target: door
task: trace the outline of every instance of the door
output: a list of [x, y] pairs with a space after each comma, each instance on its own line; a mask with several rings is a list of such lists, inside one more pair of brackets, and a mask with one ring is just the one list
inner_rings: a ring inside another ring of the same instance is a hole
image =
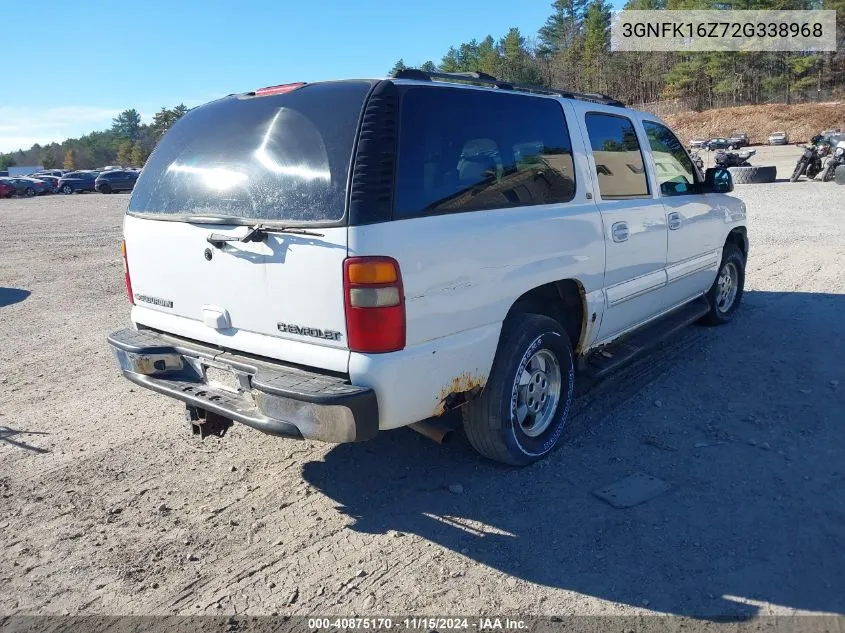
[[721, 259], [722, 242], [724, 231], [720, 230], [725, 216], [719, 201], [720, 194], [703, 193], [701, 188], [702, 180], [681, 142], [665, 125], [652, 121], [642, 121], [649, 144], [654, 165], [654, 171], [662, 202], [665, 208], [668, 231], [667, 261], [666, 265], [667, 281], [665, 301], [669, 307], [681, 304], [707, 291], [713, 282]]
[[599, 332], [600, 341], [610, 339], [648, 320], [662, 311], [664, 304], [663, 293], [666, 283], [667, 226], [665, 212], [660, 200], [650, 192], [640, 140], [632, 119], [615, 113], [590, 111], [584, 114], [584, 129], [592, 150], [590, 160], [597, 184], [597, 204], [602, 216], [606, 246], [605, 285], [605, 309]]

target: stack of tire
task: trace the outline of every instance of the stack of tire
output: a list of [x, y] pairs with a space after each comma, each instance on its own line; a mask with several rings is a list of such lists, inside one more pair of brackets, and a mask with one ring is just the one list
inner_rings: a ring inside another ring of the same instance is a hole
[[834, 179], [835, 183], [841, 185], [845, 185], [845, 165], [841, 165], [836, 168], [835, 173]]
[[758, 184], [775, 182], [776, 178], [776, 166], [749, 166], [747, 167], [729, 167], [728, 170], [731, 173], [734, 184]]

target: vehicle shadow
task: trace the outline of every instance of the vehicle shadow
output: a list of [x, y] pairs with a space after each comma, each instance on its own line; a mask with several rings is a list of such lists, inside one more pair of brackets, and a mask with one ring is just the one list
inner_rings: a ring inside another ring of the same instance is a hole
[[[845, 344], [837, 332], [845, 309], [845, 295], [746, 291], [743, 309], [729, 326], [718, 328], [693, 326], [602, 385], [567, 433], [562, 446], [545, 461], [523, 469], [510, 469], [477, 457], [461, 433], [443, 448], [407, 429], [384, 433], [368, 444], [337, 445], [321, 460], [304, 464], [303, 478], [335, 502], [338, 510], [354, 520], [351, 529], [368, 534], [412, 533], [488, 567], [529, 582], [667, 613], [706, 619], [755, 617], [764, 602], [795, 609], [844, 613], [845, 523], [845, 434], [841, 430], [845, 405]], [[671, 484], [671, 491], [638, 506], [617, 510], [599, 500], [591, 492], [636, 472], [646, 472]]]
[[0, 426], [0, 444], [4, 443], [8, 445], [38, 453], [49, 453], [49, 450], [33, 446], [21, 441], [10, 439], [13, 437], [19, 435], [49, 435], [49, 433], [44, 432], [26, 431], [22, 431], [10, 428], [6, 426]]
[[10, 305], [23, 301], [32, 293], [27, 290], [15, 288], [0, 287], [0, 307], [4, 307]]

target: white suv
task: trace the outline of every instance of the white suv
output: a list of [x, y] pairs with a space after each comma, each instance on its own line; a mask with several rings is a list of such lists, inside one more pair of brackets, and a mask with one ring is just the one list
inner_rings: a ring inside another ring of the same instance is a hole
[[466, 433], [473, 446], [486, 457], [519, 466], [548, 454], [560, 438], [571, 404], [576, 373], [602, 376], [682, 326], [698, 320], [719, 323], [731, 320], [741, 301], [748, 244], [743, 202], [725, 194], [733, 189], [728, 171], [712, 169], [703, 177], [676, 136], [658, 119], [600, 95], [582, 95], [507, 84], [483, 74], [447, 75], [406, 69], [387, 79], [291, 84], [226, 97], [190, 111], [167, 133], [147, 163], [131, 198], [124, 228], [124, 252], [133, 326], [109, 336], [124, 375], [135, 383], [185, 402], [195, 430], [221, 434], [234, 420], [277, 436], [347, 442], [371, 439], [379, 431], [410, 425], [461, 407]]

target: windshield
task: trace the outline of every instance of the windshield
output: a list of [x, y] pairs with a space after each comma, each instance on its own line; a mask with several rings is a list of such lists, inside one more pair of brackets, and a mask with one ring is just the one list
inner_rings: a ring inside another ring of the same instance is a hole
[[252, 97], [231, 96], [190, 111], [166, 134], [150, 158], [137, 182], [129, 206], [129, 213], [255, 220], [278, 220], [297, 222], [334, 222], [343, 218], [349, 169], [360, 113], [372, 83], [364, 81], [311, 84], [276, 96]]

